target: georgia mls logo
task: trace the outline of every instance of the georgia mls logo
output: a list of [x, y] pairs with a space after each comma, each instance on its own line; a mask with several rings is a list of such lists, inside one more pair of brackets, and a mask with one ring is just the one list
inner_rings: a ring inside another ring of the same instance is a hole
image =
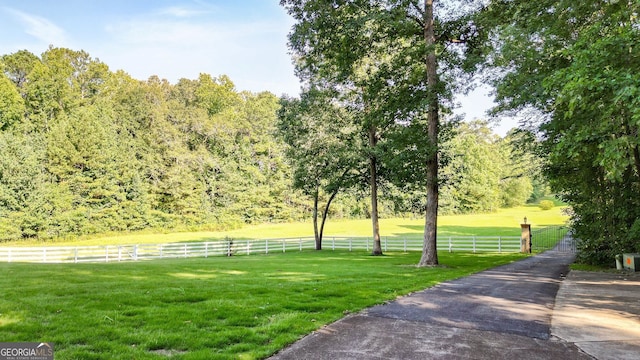
[[53, 360], [53, 344], [49, 343], [34, 343], [24, 342], [22, 343], [0, 343], [0, 360]]
[[53, 353], [53, 346], [48, 343], [40, 343], [36, 348], [36, 350], [41, 349], [42, 349], [48, 353], [54, 354]]

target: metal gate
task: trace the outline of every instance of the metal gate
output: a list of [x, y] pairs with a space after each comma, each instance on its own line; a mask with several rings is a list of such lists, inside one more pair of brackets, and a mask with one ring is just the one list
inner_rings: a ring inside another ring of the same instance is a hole
[[531, 234], [532, 251], [540, 252], [542, 251], [553, 250], [563, 252], [567, 252], [576, 253], [576, 242], [571, 235], [567, 226], [550, 226], [544, 228], [534, 229]]

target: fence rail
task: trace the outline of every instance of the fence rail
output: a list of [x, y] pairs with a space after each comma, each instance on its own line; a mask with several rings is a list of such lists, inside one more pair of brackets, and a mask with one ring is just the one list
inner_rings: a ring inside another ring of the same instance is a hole
[[[239, 240], [153, 244], [66, 247], [0, 247], [0, 262], [76, 263], [116, 262], [161, 259], [262, 254], [309, 250], [315, 248], [314, 237], [300, 238], [271, 239], [257, 240]], [[520, 238], [512, 236], [493, 236], [459, 237], [439, 237], [437, 241], [438, 251], [491, 252], [520, 252]], [[329, 237], [323, 239], [323, 249], [357, 251], [372, 249], [373, 244], [371, 238], [347, 237]], [[422, 251], [422, 238], [383, 238], [381, 244], [383, 251]]]

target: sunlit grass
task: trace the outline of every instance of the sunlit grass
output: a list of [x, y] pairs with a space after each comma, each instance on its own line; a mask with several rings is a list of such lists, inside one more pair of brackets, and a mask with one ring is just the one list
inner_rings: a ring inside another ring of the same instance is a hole
[[363, 252], [306, 251], [274, 255], [219, 257], [204, 259], [163, 260], [131, 263], [85, 264], [0, 264], [0, 340], [5, 341], [49, 341], [55, 343], [56, 359], [164, 359], [171, 355], [173, 359], [250, 359], [263, 358], [310, 332], [345, 315], [449, 279], [456, 278], [523, 257], [519, 254], [440, 254], [441, 268], [416, 268], [420, 253], [391, 253], [376, 258]]
[[[251, 239], [309, 237], [313, 237], [313, 228], [310, 222], [256, 225], [228, 231], [217, 231], [153, 233], [124, 233], [107, 236], [95, 236], [83, 239], [49, 241], [45, 243], [34, 242], [4, 243], [9, 246], [72, 245], [77, 246], [164, 243], [191, 241], [210, 241], [228, 239]], [[525, 216], [534, 229], [546, 226], [564, 224], [568, 217], [561, 212], [565, 207], [555, 207], [550, 210], [542, 211], [536, 204], [500, 210], [493, 213], [481, 214], [439, 216], [438, 221], [438, 235], [446, 236], [520, 236], [520, 226]], [[380, 220], [380, 229], [383, 237], [416, 237], [422, 234], [424, 227], [424, 218], [393, 218]], [[325, 228], [325, 236], [372, 236], [372, 227], [370, 219], [352, 220], [339, 220], [329, 219]]]

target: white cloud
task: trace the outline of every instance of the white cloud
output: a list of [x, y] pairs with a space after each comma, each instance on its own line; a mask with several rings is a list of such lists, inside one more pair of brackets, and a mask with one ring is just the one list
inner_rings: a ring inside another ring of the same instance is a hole
[[6, 11], [11, 14], [20, 22], [25, 26], [24, 32], [34, 37], [45, 44], [50, 44], [63, 45], [68, 43], [66, 34], [64, 30], [52, 22], [45, 18], [35, 15], [26, 13], [15, 9], [5, 8]]

